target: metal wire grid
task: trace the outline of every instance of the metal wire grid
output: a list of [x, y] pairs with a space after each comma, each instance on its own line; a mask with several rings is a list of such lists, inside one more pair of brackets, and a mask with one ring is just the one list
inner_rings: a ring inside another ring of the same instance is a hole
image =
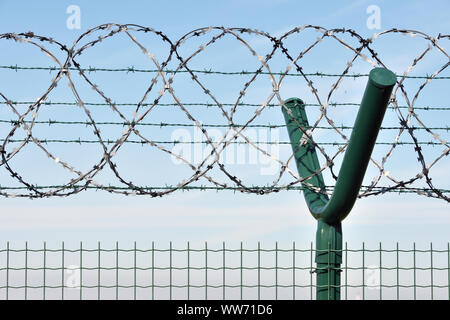
[[[0, 250], [0, 299], [185, 299], [295, 299], [315, 299], [315, 250], [312, 242], [309, 247], [299, 248], [294, 241], [290, 247], [276, 244], [270, 249], [260, 247], [260, 243], [254, 248], [245, 248], [242, 244], [229, 248], [224, 242], [221, 247], [198, 246], [192, 247], [189, 242], [183, 247], [174, 247], [171, 242], [168, 247], [160, 248], [153, 243], [149, 249], [136, 245], [126, 248], [120, 247], [118, 241], [114, 247], [106, 248], [99, 242], [97, 247], [85, 248], [81, 242], [78, 247], [67, 248], [63, 241], [60, 246], [51, 248], [44, 242], [40, 248], [30, 248], [27, 243], [21, 247], [12, 247], [8, 241]], [[343, 255], [341, 297], [347, 299], [450, 299], [450, 244], [443, 250], [434, 249], [432, 244], [426, 249], [418, 249], [415, 243], [409, 249], [400, 249], [399, 244], [391, 249], [383, 248], [381, 242], [377, 248], [367, 248], [363, 242], [361, 248], [351, 249], [345, 244]]]

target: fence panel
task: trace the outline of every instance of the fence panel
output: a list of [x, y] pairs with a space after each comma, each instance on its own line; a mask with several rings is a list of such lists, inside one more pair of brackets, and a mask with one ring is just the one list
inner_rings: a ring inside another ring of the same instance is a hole
[[[0, 246], [0, 299], [69, 299], [91, 300], [96, 299], [143, 299], [152, 300], [187, 299], [204, 300], [208, 299], [283, 300], [306, 300], [315, 299], [316, 276], [314, 259], [315, 251], [313, 243], [303, 246], [293, 243], [289, 246], [276, 243], [270, 247], [235, 245], [195, 245], [175, 246], [171, 243], [163, 248], [154, 244], [144, 246], [135, 244], [126, 248], [117, 243], [113, 246], [105, 247], [99, 242], [97, 246], [87, 247], [81, 242], [78, 247], [66, 247], [63, 242], [59, 247], [50, 247], [45, 243], [39, 246], [13, 246], [8, 242]], [[388, 249], [380, 243], [378, 247], [368, 248], [363, 242], [362, 246], [350, 248], [346, 243], [343, 252], [341, 297], [346, 300], [367, 299], [450, 299], [450, 244], [438, 250], [431, 244], [427, 247], [414, 244], [408, 247], [397, 245]]]

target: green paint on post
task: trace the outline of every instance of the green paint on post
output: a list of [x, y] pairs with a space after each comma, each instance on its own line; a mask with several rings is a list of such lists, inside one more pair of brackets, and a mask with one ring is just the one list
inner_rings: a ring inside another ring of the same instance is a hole
[[342, 262], [342, 233], [341, 222], [350, 212], [357, 198], [370, 158], [396, 79], [395, 74], [384, 68], [375, 68], [370, 72], [368, 81], [362, 101], [344, 157], [333, 194], [330, 199], [325, 192], [325, 184], [321, 173], [314, 142], [308, 131], [309, 125], [305, 110], [305, 105], [303, 101], [297, 98], [287, 99], [282, 109], [286, 123], [299, 174], [304, 179], [304, 196], [311, 214], [318, 220], [318, 226], [316, 238], [317, 288], [317, 299], [340, 299], [340, 266]]

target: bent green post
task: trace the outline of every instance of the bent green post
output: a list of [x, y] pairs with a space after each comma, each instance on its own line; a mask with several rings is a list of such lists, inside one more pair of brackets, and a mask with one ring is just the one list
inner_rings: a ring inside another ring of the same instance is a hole
[[318, 227], [316, 235], [317, 293], [317, 300], [340, 300], [340, 268], [342, 261], [342, 233], [341, 222], [350, 212], [358, 195], [370, 158], [396, 79], [395, 74], [386, 68], [375, 68], [369, 73], [369, 78], [338, 177], [332, 196], [329, 199], [325, 192], [325, 185], [322, 174], [317, 172], [320, 168], [315, 148], [311, 138], [306, 137], [302, 140], [303, 134], [309, 126], [303, 101], [297, 98], [287, 99], [282, 109], [286, 123], [299, 175], [303, 178], [311, 176], [302, 183], [304, 188], [304, 196], [310, 212], [318, 221]]

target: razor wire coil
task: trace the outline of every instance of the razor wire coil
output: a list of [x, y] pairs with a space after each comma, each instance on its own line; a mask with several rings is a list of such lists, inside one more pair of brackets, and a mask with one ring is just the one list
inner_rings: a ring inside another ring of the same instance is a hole
[[[367, 77], [366, 73], [350, 73], [351, 68], [359, 58], [374, 67], [386, 67], [373, 46], [377, 39], [388, 35], [399, 34], [422, 38], [428, 42], [428, 47], [419, 54], [403, 74], [399, 75], [390, 102], [390, 107], [398, 116], [399, 126], [383, 127], [382, 130], [399, 130], [393, 141], [381, 141], [377, 143], [390, 146], [381, 162], [371, 159], [379, 171], [370, 184], [364, 187], [359, 196], [363, 197], [391, 192], [411, 192], [450, 202], [447, 189], [436, 187], [432, 181], [430, 170], [450, 153], [450, 145], [439, 132], [448, 132], [448, 126], [427, 126], [417, 114], [417, 110], [450, 110], [447, 106], [415, 106], [418, 96], [429, 83], [436, 80], [445, 81], [450, 78], [441, 74], [450, 64], [449, 60], [430, 75], [418, 76], [408, 74], [430, 51], [435, 50], [450, 59], [440, 42], [450, 39], [449, 35], [430, 36], [420, 31], [392, 29], [375, 34], [372, 38], [366, 39], [351, 29], [327, 29], [319, 26], [307, 25], [295, 28], [276, 38], [263, 31], [245, 28], [208, 27], [190, 31], [175, 42], [166, 35], [154, 29], [132, 24], [125, 25], [110, 23], [92, 28], [84, 33], [69, 47], [49, 37], [41, 36], [31, 33], [0, 33], [0, 40], [12, 41], [35, 46], [52, 59], [57, 66], [34, 66], [0, 65], [0, 69], [18, 71], [33, 70], [48, 71], [56, 74], [47, 90], [34, 101], [11, 101], [0, 89], [0, 107], [8, 107], [18, 119], [0, 119], [0, 123], [11, 126], [8, 133], [0, 140], [1, 166], [19, 183], [21, 187], [0, 187], [0, 195], [7, 197], [39, 198], [69, 196], [91, 188], [126, 195], [148, 195], [152, 197], [160, 197], [178, 190], [232, 190], [247, 193], [266, 194], [283, 190], [301, 190], [300, 184], [311, 177], [301, 178], [289, 168], [293, 155], [285, 161], [274, 159], [282, 167], [272, 185], [251, 187], [231, 173], [219, 157], [231, 144], [244, 143], [273, 159], [270, 153], [259, 146], [267, 142], [254, 141], [245, 135], [245, 129], [255, 127], [269, 128], [286, 127], [282, 124], [255, 124], [256, 120], [266, 108], [278, 106], [287, 110], [279, 91], [283, 79], [290, 76], [302, 78], [317, 101], [306, 105], [320, 109], [321, 115], [309, 128], [298, 127], [327, 161], [316, 174], [328, 169], [332, 170], [336, 158], [345, 151], [348, 139], [344, 132], [353, 127], [335, 124], [326, 112], [331, 106], [359, 106], [353, 102], [339, 103], [329, 100], [345, 77], [356, 78]], [[122, 175], [113, 158], [127, 142], [151, 147], [176, 158], [192, 169], [192, 175], [177, 184], [164, 187], [141, 186], [134, 183]], [[124, 35], [141, 50], [155, 67], [146, 69], [132, 67], [114, 68], [83, 67], [78, 61], [80, 54], [119, 34]], [[256, 71], [233, 71], [199, 70], [188, 66], [193, 58], [226, 36], [234, 37], [261, 63]], [[27, 144], [34, 144], [58, 165], [77, 177], [63, 185], [39, 186], [30, 182], [11, 166], [11, 161]], [[105, 72], [148, 73], [152, 75], [148, 88], [138, 103], [116, 103], [88, 76], [95, 72]], [[331, 38], [351, 52], [352, 56], [342, 73], [306, 72], [301, 65], [301, 59], [326, 38]], [[51, 143], [87, 143], [100, 145], [104, 154], [91, 169], [82, 172], [52, 152], [46, 146]], [[246, 75], [251, 76], [239, 93], [235, 103], [222, 103], [205, 84], [199, 80], [199, 74], [231, 75]], [[397, 146], [412, 146], [422, 169], [410, 178], [401, 180], [392, 176], [385, 166]], [[83, 125], [92, 128], [97, 140], [79, 139], [41, 139], [33, 135], [33, 130], [39, 125]], [[138, 126], [181, 127], [185, 126], [198, 128], [203, 133], [203, 140], [187, 142], [160, 140], [145, 136], [138, 130]], [[211, 102], [205, 103], [183, 102], [176, 94], [173, 85], [175, 76], [181, 73], [190, 75], [192, 82], [200, 88]], [[80, 108], [86, 114], [87, 121], [37, 120], [42, 106], [64, 106]], [[213, 151], [197, 165], [170, 150], [167, 146], [178, 143], [199, 143], [208, 145]], [[251, 84], [261, 75], [268, 76], [272, 87], [267, 99], [259, 104], [243, 102], [244, 97]], [[158, 106], [169, 106], [181, 110], [191, 122], [187, 123], [151, 122], [151, 111]], [[166, 59], [161, 62], [137, 38], [134, 33], [151, 33], [170, 46], [170, 51]], [[306, 49], [294, 55], [284, 43], [293, 34], [300, 34], [307, 30], [315, 30], [318, 34], [317, 40]], [[212, 107], [219, 109], [227, 124], [204, 124], [188, 110], [187, 106]], [[76, 71], [84, 81], [104, 102], [100, 103], [84, 101], [70, 75]], [[75, 99], [71, 101], [50, 102], [48, 97], [62, 79], [66, 79]], [[265, 37], [274, 47], [269, 54], [262, 56], [243, 38], [243, 34]], [[344, 142], [314, 142], [311, 134], [317, 129], [334, 130]], [[90, 107], [104, 106], [120, 117], [122, 121], [97, 121], [91, 112]], [[325, 100], [319, 96], [317, 87], [311, 79], [316, 77], [337, 78]], [[180, 49], [189, 39], [207, 35], [212, 37], [186, 57], [181, 54]], [[122, 186], [114, 187], [97, 182], [95, 178], [104, 168], [109, 168]], [[103, 137], [99, 128], [104, 125], [113, 125], [125, 128], [120, 138], [113, 140]], [[276, 53], [282, 53], [289, 63], [285, 71], [273, 72], [269, 62]], [[247, 121], [236, 123], [234, 117], [239, 106], [256, 107]], [[424, 80], [413, 97], [409, 97], [404, 85], [405, 79]], [[442, 152], [433, 160], [425, 160], [423, 145], [442, 147]], [[207, 127], [220, 127], [226, 130], [222, 138], [216, 141], [208, 135]], [[66, 55], [64, 63], [45, 45], [55, 45]], [[213, 168], [218, 168], [229, 181], [219, 181], [209, 174]], [[119, 106], [135, 107], [132, 121], [122, 113]], [[156, 91], [157, 82], [164, 86], [153, 102], [146, 101], [151, 92]], [[419, 130], [428, 133], [432, 138], [428, 141], [420, 141], [414, 133]], [[352, 46], [341, 39], [344, 35], [356, 40], [359, 46]], [[338, 151], [331, 155], [324, 149], [324, 145], [338, 146]], [[95, 33], [101, 33], [98, 37], [82, 45], [82, 40]], [[427, 188], [416, 188], [411, 185], [420, 180], [425, 181]], [[390, 186], [377, 186], [383, 176], [390, 180]], [[170, 95], [174, 103], [159, 102], [164, 95]], [[24, 130], [26, 137], [22, 139], [15, 137], [20, 128]], [[287, 175], [294, 179], [291, 183], [281, 183], [282, 178]], [[169, 60], [179, 62], [177, 68], [168, 68]], [[397, 95], [405, 99], [407, 105], [399, 105]], [[199, 186], [193, 184], [199, 180], [209, 185]], [[7, 190], [27, 190], [22, 193], [11, 193]], [[401, 141], [401, 136], [407, 136], [411, 141]], [[413, 118], [420, 126], [410, 125]], [[323, 119], [329, 126], [318, 125]], [[129, 139], [133, 133], [139, 140]], [[241, 138], [244, 142], [237, 142], [236, 138]], [[289, 144], [282, 141], [276, 144]]]

